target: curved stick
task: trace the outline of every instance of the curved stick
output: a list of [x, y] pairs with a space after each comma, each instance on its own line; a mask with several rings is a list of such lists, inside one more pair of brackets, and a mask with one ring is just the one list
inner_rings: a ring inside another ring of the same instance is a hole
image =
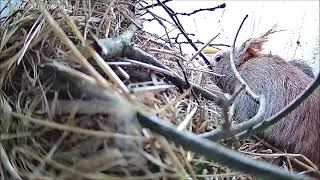
[[236, 136], [239, 136], [240, 138], [244, 138], [262, 131], [266, 129], [276, 123], [287, 115], [296, 108], [307, 98], [320, 86], [320, 71], [314, 80], [308, 87], [305, 91], [304, 91], [297, 97], [292, 101], [284, 108], [280, 111], [266, 120], [254, 126], [246, 132], [241, 133]]

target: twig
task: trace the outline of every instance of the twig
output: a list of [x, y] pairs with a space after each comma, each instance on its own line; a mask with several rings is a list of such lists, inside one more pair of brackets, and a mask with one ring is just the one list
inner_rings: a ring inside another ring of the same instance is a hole
[[197, 107], [195, 107], [195, 109], [194, 107], [188, 115], [187, 113], [187, 115], [180, 125], [177, 127], [177, 130], [181, 131], [186, 128], [186, 127], [190, 122], [192, 119], [192, 118], [195, 114], [197, 110]]
[[96, 60], [97, 63], [101, 68], [108, 76], [117, 86], [121, 88], [121, 89], [124, 93], [129, 94], [129, 91], [127, 87], [126, 86], [116, 74], [112, 69], [104, 60], [91, 46], [87, 45], [87, 49], [95, 60]]
[[242, 153], [252, 155], [264, 157], [277, 157], [282, 156], [297, 157], [302, 157], [307, 158], [303, 155], [301, 154], [297, 154], [281, 153], [265, 154], [261, 153], [256, 153], [243, 151], [239, 151]]
[[108, 17], [107, 17], [109, 12], [113, 6], [115, 1], [116, 0], [111, 0], [103, 15], [103, 16], [98, 26], [96, 33], [98, 35], [101, 29], [103, 24]]
[[[173, 21], [184, 36], [192, 47], [193, 47], [195, 51], [198, 51], [198, 48], [196, 46], [188, 36], [184, 29], [179, 21], [179, 19], [174, 15], [173, 14], [174, 12], [163, 3], [159, 0], [156, 1], [164, 8], [164, 9]], [[212, 69], [211, 65], [207, 58], [203, 55], [204, 54], [200, 52], [199, 54], [200, 56], [205, 62], [208, 66], [208, 67]]]
[[241, 175], [241, 174], [240, 172], [237, 172], [233, 173], [229, 173], [217, 174], [201, 175], [195, 175], [200, 178], [205, 178], [212, 179], [222, 177], [220, 178], [225, 178], [230, 177], [230, 178], [234, 176]]
[[82, 1], [83, 3], [84, 8], [85, 6], [84, 11], [85, 21], [84, 32], [83, 36], [84, 42], [83, 40], [82, 46], [84, 46], [86, 41], [87, 41], [87, 36], [89, 24], [89, 20], [92, 14], [91, 9], [91, 4], [90, 0], [86, 0], [88, 1]]
[[[238, 136], [240, 136], [240, 133], [246, 132], [249, 129], [258, 124], [263, 120], [264, 114], [264, 110], [261, 108], [259, 108], [259, 109], [255, 116], [254, 117], [247, 121], [245, 121], [237, 125], [235, 125], [231, 127], [231, 131]], [[217, 140], [229, 138], [224, 132], [222, 128], [220, 127], [209, 132], [199, 135], [200, 137], [207, 138], [213, 141], [217, 141]], [[260, 106], [266, 106], [266, 101], [264, 97], [262, 98], [261, 99]]]
[[162, 26], [165, 32], [165, 34], [167, 37], [168, 41], [170, 45], [170, 47], [173, 47], [173, 45], [171, 41], [170, 40], [169, 34], [167, 28], [164, 24], [158, 17], [158, 16], [153, 13], [147, 9], [147, 12], [152, 15], [157, 22]]
[[1, 143], [0, 144], [0, 158], [3, 166], [7, 171], [13, 179], [22, 180], [22, 179], [16, 171], [12, 165], [3, 147]]
[[138, 65], [142, 67], [150, 69], [155, 71], [158, 72], [168, 75], [172, 76], [176, 75], [171, 71], [169, 71], [165, 69], [152, 65], [151, 65], [147, 63], [142, 62], [131, 59], [125, 58], [119, 58], [119, 60], [126, 61], [126, 62], [130, 62], [132, 66], [133, 65]]
[[123, 52], [123, 55], [121, 56], [124, 56], [130, 59], [137, 60], [144, 63], [153, 65], [171, 72], [174, 74], [177, 74], [170, 69], [170, 68], [163, 64], [155, 58], [149, 54], [145, 52], [139, 48], [132, 46], [128, 47], [126, 47]]
[[181, 70], [183, 74], [183, 77], [186, 83], [187, 88], [191, 87], [191, 86], [187, 78], [187, 76], [186, 72], [183, 67], [179, 60], [177, 59], [176, 61]]
[[129, 80], [130, 79], [130, 75], [122, 68], [120, 66], [116, 65], [115, 67], [116, 69], [123, 78], [125, 78], [125, 80]]
[[16, 132], [18, 133], [6, 134], [2, 133], [0, 136], [0, 141], [7, 140], [9, 140], [17, 138], [21, 138], [33, 136], [33, 134], [29, 132]]
[[203, 49], [207, 47], [210, 43], [220, 35], [220, 33], [219, 33], [213, 37], [200, 48], [190, 59], [189, 61], [188, 59], [189, 62], [193, 60], [198, 54], [199, 56], [200, 51], [201, 53]]
[[152, 51], [157, 52], [168, 54], [176, 57], [180, 59], [180, 60], [184, 60], [186, 59], [182, 56], [176, 53], [176, 51], [171, 51], [163, 49], [153, 48], [148, 49], [151, 51], [148, 53], [152, 53]]
[[159, 166], [160, 167], [165, 169], [169, 171], [172, 171], [172, 168], [168, 165], [164, 163], [160, 160], [157, 159], [150, 154], [145, 151], [139, 149], [138, 152], [141, 154], [147, 159], [153, 163]]
[[172, 88], [172, 89], [176, 87], [173, 85], [154, 85], [156, 86], [141, 87], [131, 88], [130, 90], [133, 92], [140, 92], [149, 91], [147, 92], [156, 91], [160, 91], [165, 90], [171, 88]]
[[192, 11], [194, 12], [186, 13], [173, 13], [176, 15], [184, 15], [189, 16], [197, 13], [203, 11], [215, 11], [217, 9], [222, 9], [226, 7], [226, 4], [224, 3], [222, 4], [212, 8], [203, 8]]
[[[317, 173], [317, 177], [318, 175], [320, 178], [320, 171], [318, 171], [318, 169], [316, 165], [303, 155], [301, 155], [302, 159], [303, 159], [309, 164], [306, 164], [297, 159], [293, 157], [291, 159], [297, 164], [303, 168], [304, 168], [309, 171], [312, 171]], [[282, 151], [266, 142], [262, 139], [254, 135], [253, 137], [258, 140], [262, 143], [268, 148], [269, 148], [278, 153], [283, 153]]]
[[126, 62], [119, 62], [115, 61], [113, 62], [107, 62], [108, 65], [113, 66], [111, 65], [122, 66], [128, 66], [133, 64], [134, 63]]
[[[231, 47], [230, 45], [221, 43], [211, 43], [207, 46], [211, 47], [216, 46]], [[205, 43], [199, 40], [197, 40], [192, 43], [196, 44], [205, 44]], [[179, 44], [188, 44], [190, 43], [186, 41], [183, 41], [179, 42]]]
[[[160, 5], [159, 1], [158, 3], [156, 3], [140, 8], [138, 9], [141, 10], [142, 10], [155, 7]], [[166, 3], [171, 1], [173, 0], [166, 0], [162, 1], [162, 3]]]
[[[7, 8], [10, 3], [10, 1], [7, 1], [5, 5], [0, 9], [0, 14]], [[0, 19], [2, 18], [4, 17], [0, 17]]]
[[[158, 20], [156, 19], [166, 22], [171, 25], [174, 26], [175, 26], [175, 24], [166, 19], [159, 16], [149, 10], [147, 10], [147, 14], [148, 13], [150, 14], [154, 17], [149, 19], [143, 18], [141, 18], [142, 21], [146, 21], [151, 22], [154, 20]], [[177, 28], [174, 27], [173, 29], [173, 30]], [[172, 30], [168, 31], [171, 32], [172, 32]], [[165, 36], [163, 35], [164, 36], [159, 36], [161, 37]]]
[[186, 171], [184, 167], [181, 163], [179, 159], [177, 157], [174, 152], [170, 147], [170, 145], [168, 141], [164, 137], [160, 137], [159, 139], [159, 143], [161, 144], [163, 148], [168, 154], [169, 158], [171, 158], [173, 164], [178, 172], [180, 172], [184, 177], [184, 179], [190, 179], [189, 176], [189, 175]]
[[[223, 126], [222, 126], [225, 133], [228, 137], [231, 137], [232, 141], [235, 142], [236, 142], [236, 148], [240, 147], [239, 146], [239, 140], [238, 142], [234, 136], [234, 133], [232, 132], [230, 128], [231, 128], [231, 122], [229, 116], [228, 110], [229, 106], [225, 104], [222, 107], [222, 117], [224, 120]], [[229, 100], [224, 100], [227, 101]]]
[[[44, 23], [44, 18], [43, 20], [41, 16], [40, 16], [33, 25], [30, 30], [27, 36], [23, 45], [23, 47], [19, 52], [19, 56], [17, 60], [16, 60], [18, 65], [19, 65], [24, 55], [29, 47], [29, 46], [31, 42], [40, 31], [42, 27], [42, 26]], [[34, 28], [34, 32], [33, 30]]]
[[180, 59], [175, 60], [177, 61], [178, 65], [181, 69], [183, 73], [184, 78], [187, 86], [187, 88], [191, 87], [191, 91], [195, 99], [198, 104], [199, 105], [200, 105], [200, 101], [199, 101], [198, 97], [191, 86], [190, 82], [188, 81], [186, 73], [182, 65], [179, 60]]
[[259, 96], [255, 94], [243, 79], [240, 74], [237, 70], [235, 64], [234, 58], [235, 52], [235, 46], [236, 40], [240, 31], [241, 28], [248, 16], [247, 14], [242, 21], [242, 22], [238, 30], [234, 39], [232, 47], [232, 51], [230, 53], [230, 62], [232, 70], [236, 78], [237, 79], [243, 84], [245, 85], [245, 88], [248, 93], [253, 99], [257, 101], [259, 98]]
[[190, 88], [184, 92], [176, 98], [171, 102], [168, 103], [164, 105], [161, 109], [154, 111], [155, 114], [158, 114], [164, 111], [168, 108], [172, 106], [178, 102], [179, 101], [180, 101], [188, 95], [191, 90]]

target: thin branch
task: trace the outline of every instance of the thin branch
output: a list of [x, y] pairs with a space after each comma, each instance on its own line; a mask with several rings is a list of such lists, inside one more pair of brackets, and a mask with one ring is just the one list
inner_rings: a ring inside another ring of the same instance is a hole
[[[189, 82], [185, 71], [182, 65], [179, 60], [180, 59], [176, 59], [177, 62], [179, 67], [180, 67], [183, 73], [183, 76], [185, 80], [187, 87], [188, 88], [190, 88], [191, 86], [190, 82]], [[200, 102], [198, 97], [193, 89], [193, 87], [191, 90], [191, 91], [197, 103], [200, 105]]]
[[145, 52], [139, 48], [132, 46], [129, 47], [127, 47], [122, 51], [123, 53], [121, 56], [129, 58], [129, 59], [138, 60], [141, 62], [153, 65], [171, 72], [174, 74], [177, 74], [170, 69], [170, 68], [163, 64], [151, 55]]
[[176, 51], [171, 51], [163, 49], [152, 48], [148, 49], [150, 50], [149, 53], [152, 53], [152, 51], [157, 52], [168, 54], [176, 57], [177, 58], [178, 58], [183, 61], [185, 61], [185, 58], [182, 56], [176, 53]]
[[176, 75], [171, 71], [169, 71], [165, 69], [152, 65], [150, 65], [150, 64], [139, 61], [134, 60], [126, 58], [119, 58], [119, 60], [121, 60], [126, 61], [131, 63], [131, 65], [136, 65], [146, 68], [153, 70], [157, 72], [158, 72], [172, 76]]
[[[140, 8], [138, 9], [141, 10], [142, 10], [155, 7], [160, 5], [159, 1], [158, 3], [156, 3]], [[165, 0], [161, 3], [166, 3], [171, 1], [173, 0]]]
[[222, 9], [226, 7], [226, 4], [224, 3], [222, 4], [212, 8], [202, 8], [192, 11], [194, 12], [188, 13], [174, 13], [174, 15], [184, 15], [189, 16], [197, 13], [203, 11], [215, 11], [217, 9]]
[[[232, 47], [230, 45], [221, 43], [211, 43], [208, 45], [210, 47], [219, 46], [228, 47]], [[196, 44], [205, 44], [205, 43], [199, 40], [197, 40], [192, 43]], [[182, 41], [177, 43], [181, 44], [189, 44], [189, 42], [185, 41]]]
[[[184, 36], [192, 47], [193, 47], [195, 51], [198, 51], [198, 48], [196, 46], [188, 36], [184, 29], [179, 21], [179, 19], [174, 15], [173, 14], [174, 12], [167, 6], [159, 0], [156, 1], [164, 8], [164, 9], [173, 21]], [[203, 59], [210, 69], [212, 69], [212, 67], [210, 63], [207, 58], [203, 55], [204, 54], [200, 52], [199, 56]]]
[[181, 70], [183, 74], [183, 77], [186, 83], [187, 87], [188, 88], [192, 87], [191, 86], [187, 78], [187, 76], [186, 72], [183, 67], [179, 60], [177, 59], [176, 61]]
[[147, 9], [147, 12], [152, 15], [157, 22], [162, 26], [165, 32], [165, 36], [166, 35], [170, 45], [170, 47], [173, 47], [173, 45], [171, 41], [170, 42], [170, 37], [166, 26], [164, 24], [161, 19], [157, 18], [160, 17], [156, 15]]
[[159, 16], [152, 12], [153, 11], [148, 10], [147, 9], [146, 14], [148, 13], [152, 16], [154, 17], [152, 18], [140, 18], [141, 21], [146, 21], [151, 22], [158, 19], [159, 20], [163, 21], [173, 26], [175, 26], [175, 24], [166, 19]]
[[259, 96], [254, 93], [243, 79], [240, 74], [237, 70], [234, 62], [235, 48], [235, 44], [239, 33], [244, 23], [248, 16], [247, 14], [242, 21], [240, 27], [239, 27], [235, 37], [234, 40], [232, 47], [232, 51], [230, 53], [230, 62], [232, 70], [236, 78], [237, 79], [243, 84], [245, 85], [246, 90], [251, 97], [255, 100], [257, 101], [259, 98]]
[[203, 49], [207, 47], [210, 43], [220, 35], [220, 33], [219, 33], [213, 37], [212, 38], [208, 40], [209, 41], [205, 43], [195, 54], [191, 57], [189, 61], [192, 61], [198, 54], [199, 56], [200, 51], [201, 53]]
[[[306, 170], [316, 172], [318, 177], [320, 177], [320, 171], [316, 170], [318, 169], [316, 165], [303, 155], [301, 155], [302, 159], [309, 164], [306, 164], [299, 160], [293, 157], [291, 158], [290, 159], [302, 168], [304, 168]], [[262, 139], [254, 135], [253, 137], [262, 143], [268, 148], [277, 153], [284, 153], [284, 152], [273, 146], [266, 142]]]

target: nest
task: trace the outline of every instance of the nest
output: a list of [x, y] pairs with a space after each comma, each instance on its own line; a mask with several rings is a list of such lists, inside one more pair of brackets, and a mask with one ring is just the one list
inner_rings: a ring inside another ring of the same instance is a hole
[[[0, 121], [2, 161], [8, 160], [8, 164], [1, 164], [1, 177], [8, 179], [13, 177], [27, 179], [168, 179], [207, 177], [227, 178], [236, 177], [251, 177], [209, 161], [169, 142], [164, 138], [140, 126], [129, 104], [124, 101], [114, 101], [114, 97], [128, 98], [125, 92], [126, 88], [130, 91], [130, 98], [136, 106], [152, 112], [178, 126], [187, 118], [193, 119], [183, 129], [197, 133], [206, 132], [220, 125], [220, 109], [212, 102], [201, 98], [201, 109], [189, 90], [185, 91], [166, 80], [158, 69], [126, 58], [112, 57], [104, 58], [105, 65], [93, 58], [93, 53], [98, 57], [104, 55], [104, 50], [97, 39], [116, 38], [125, 32], [134, 22], [133, 18], [136, 2], [118, 1], [107, 2], [95, 0], [90, 5], [72, 1], [63, 4], [63, 8], [48, 6], [46, 11], [38, 4], [30, 1], [1, 19], [0, 70]], [[156, 36], [140, 30], [135, 33], [133, 40], [135, 46], [150, 54], [173, 71], [181, 76], [185, 73], [190, 82], [201, 85], [211, 91], [220, 92], [214, 84], [210, 84], [210, 76], [200, 71], [190, 70], [196, 68], [192, 63], [188, 63], [188, 56], [175, 48], [159, 42]], [[260, 152], [264, 149], [260, 142], [250, 139], [242, 142], [241, 151]], [[82, 55], [86, 61], [80, 61]], [[256, 159], [262, 157], [251, 155]], [[178, 61], [184, 66], [180, 68]], [[67, 36], [61, 36], [61, 31]]]

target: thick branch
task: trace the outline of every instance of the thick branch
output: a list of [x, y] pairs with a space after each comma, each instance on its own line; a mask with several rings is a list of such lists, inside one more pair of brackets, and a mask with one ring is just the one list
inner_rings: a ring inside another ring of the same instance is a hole
[[283, 180], [288, 179], [288, 180], [301, 179], [307, 178], [300, 175], [296, 175], [285, 171], [277, 167], [262, 161], [254, 160], [246, 157], [239, 153], [229, 149], [205, 139], [199, 137], [191, 133], [178, 131], [174, 126], [170, 125], [163, 120], [154, 115], [143, 112], [137, 112], [138, 119], [142, 125], [160, 134], [170, 140], [182, 146], [186, 149], [202, 155], [211, 160], [213, 160], [234, 169], [249, 173], [253, 175], [268, 179], [279, 179]]

